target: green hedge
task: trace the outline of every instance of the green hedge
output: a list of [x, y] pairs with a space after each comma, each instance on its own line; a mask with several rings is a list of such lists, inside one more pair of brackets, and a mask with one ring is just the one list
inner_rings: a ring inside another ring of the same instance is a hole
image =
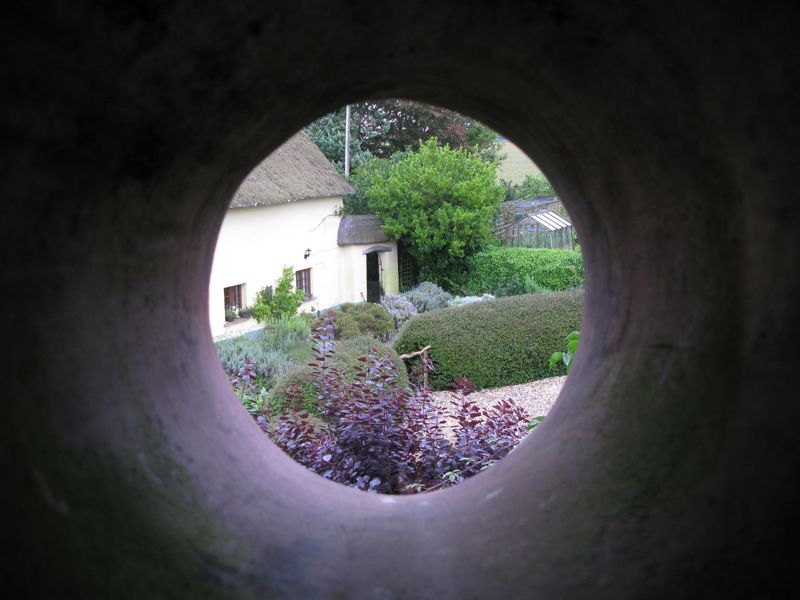
[[512, 385], [563, 374], [563, 366], [557, 371], [551, 371], [548, 364], [552, 353], [563, 349], [566, 335], [580, 329], [583, 311], [583, 291], [566, 291], [509, 297], [426, 313], [413, 318], [402, 327], [395, 342], [395, 350], [400, 354], [416, 351], [431, 344], [430, 356], [436, 367], [429, 380], [433, 390], [449, 389], [454, 379], [459, 376], [468, 376], [476, 389]]
[[584, 271], [582, 257], [579, 251], [540, 248], [500, 247], [483, 251], [471, 257], [468, 281], [464, 288], [467, 294], [475, 295], [483, 293], [491, 293], [497, 295], [511, 295], [525, 293], [525, 279], [530, 277], [539, 285], [554, 291], [560, 291], [584, 286]]
[[[342, 370], [348, 382], [354, 380], [356, 366], [364, 368], [365, 364], [357, 359], [368, 355], [371, 349], [377, 350], [377, 355], [383, 357], [390, 356], [398, 367], [398, 377], [399, 385], [403, 388], [407, 388], [409, 383], [408, 376], [398, 355], [392, 347], [368, 335], [337, 341], [334, 353], [337, 367]], [[268, 408], [273, 415], [283, 411], [287, 406], [286, 392], [291, 384], [295, 384], [302, 390], [305, 408], [313, 413], [317, 413], [316, 398], [318, 392], [319, 370], [307, 365], [302, 365], [292, 369], [276, 379], [268, 399]]]

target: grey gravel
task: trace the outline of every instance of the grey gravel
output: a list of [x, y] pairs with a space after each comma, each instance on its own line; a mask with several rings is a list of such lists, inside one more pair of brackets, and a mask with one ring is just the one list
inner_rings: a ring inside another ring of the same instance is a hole
[[[525, 384], [486, 389], [474, 392], [468, 397], [484, 407], [488, 407], [501, 399], [510, 398], [526, 410], [530, 418], [546, 415], [556, 400], [566, 380], [566, 376], [561, 376], [539, 380]], [[451, 391], [432, 392], [433, 399], [437, 406], [445, 409], [445, 413], [450, 414], [450, 401], [456, 398]]]

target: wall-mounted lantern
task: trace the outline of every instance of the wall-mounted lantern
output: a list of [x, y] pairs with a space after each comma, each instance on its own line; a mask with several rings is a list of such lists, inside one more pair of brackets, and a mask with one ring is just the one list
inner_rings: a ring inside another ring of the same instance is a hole
[[311, 251], [310, 249], [306, 249], [303, 256], [304, 259], [308, 259], [311, 253]]

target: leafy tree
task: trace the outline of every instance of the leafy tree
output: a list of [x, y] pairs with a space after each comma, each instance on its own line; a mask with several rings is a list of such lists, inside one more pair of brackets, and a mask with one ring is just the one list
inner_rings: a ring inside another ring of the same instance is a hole
[[470, 152], [439, 145], [435, 137], [420, 145], [418, 152], [409, 153], [388, 167], [386, 172], [376, 169], [364, 190], [372, 211], [382, 218], [387, 234], [404, 245], [422, 267], [423, 276], [451, 290], [460, 285], [466, 272], [467, 258], [494, 241], [493, 218], [498, 205], [504, 198], [503, 188], [496, 183], [495, 164], [485, 162]]
[[372, 157], [361, 164], [358, 170], [351, 175], [349, 182], [356, 191], [352, 194], [346, 195], [343, 200], [343, 214], [374, 214], [367, 197], [367, 190], [372, 186], [374, 181], [387, 178], [391, 173], [393, 167], [409, 155], [412, 151], [401, 151], [394, 154], [388, 159], [384, 159]]
[[496, 132], [482, 123], [476, 120], [467, 118], [467, 122], [466, 127], [468, 132], [467, 143], [470, 148], [485, 161], [498, 164], [507, 157], [502, 151], [502, 145]]
[[[369, 157], [390, 158], [395, 154], [416, 146], [422, 140], [436, 137], [441, 145], [448, 145], [454, 149], [464, 149], [478, 154], [486, 161], [496, 161], [501, 158], [500, 151], [501, 145], [494, 131], [477, 121], [451, 110], [403, 99], [389, 99], [377, 101], [367, 101], [351, 105], [350, 147], [351, 159], [351, 169], [354, 173]], [[343, 174], [344, 150], [345, 108], [332, 112], [307, 126], [304, 130]]]
[[[345, 119], [345, 108], [343, 107], [337, 111], [328, 114], [313, 122], [304, 128], [305, 132], [320, 149], [323, 153], [334, 165], [340, 174], [344, 174]], [[359, 165], [371, 157], [371, 152], [362, 148], [360, 135], [357, 122], [351, 119], [350, 135], [350, 164], [352, 170], [356, 169]]]
[[511, 200], [535, 198], [549, 198], [557, 195], [549, 180], [541, 173], [531, 175], [527, 175], [521, 184], [514, 185], [509, 182], [504, 181], [503, 184], [505, 186], [506, 200]]
[[451, 110], [413, 101], [400, 99], [390, 99], [378, 101], [369, 101], [357, 105], [354, 113], [359, 122], [359, 130], [362, 137], [362, 146], [375, 157], [388, 158], [394, 154], [416, 146], [420, 141], [436, 137], [441, 145], [448, 145], [454, 149], [463, 149], [478, 153], [485, 159], [492, 160], [499, 158], [500, 145], [496, 133], [476, 120]]

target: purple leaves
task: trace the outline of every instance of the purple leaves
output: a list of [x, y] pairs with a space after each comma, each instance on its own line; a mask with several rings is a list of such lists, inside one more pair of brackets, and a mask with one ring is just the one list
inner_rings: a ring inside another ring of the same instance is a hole
[[[452, 403], [455, 426], [447, 430], [446, 415], [436, 408], [427, 387], [414, 387], [409, 391], [398, 386], [397, 367], [390, 358], [378, 356], [373, 350], [358, 360], [364, 365], [356, 369], [354, 380], [348, 381], [336, 367], [334, 334], [336, 327], [335, 313], [328, 312], [313, 333], [316, 358], [312, 365], [317, 370], [321, 419], [315, 419], [302, 410], [299, 395], [289, 394], [292, 406], [268, 433], [274, 442], [297, 461], [324, 477], [365, 491], [395, 494], [419, 493], [457, 484], [486, 468], [507, 454], [527, 432], [528, 418], [524, 411], [510, 400], [504, 400], [487, 409], [465, 397], [474, 389], [467, 378], [460, 378], [457, 399]], [[422, 370], [429, 370], [433, 365], [423, 363]]]

